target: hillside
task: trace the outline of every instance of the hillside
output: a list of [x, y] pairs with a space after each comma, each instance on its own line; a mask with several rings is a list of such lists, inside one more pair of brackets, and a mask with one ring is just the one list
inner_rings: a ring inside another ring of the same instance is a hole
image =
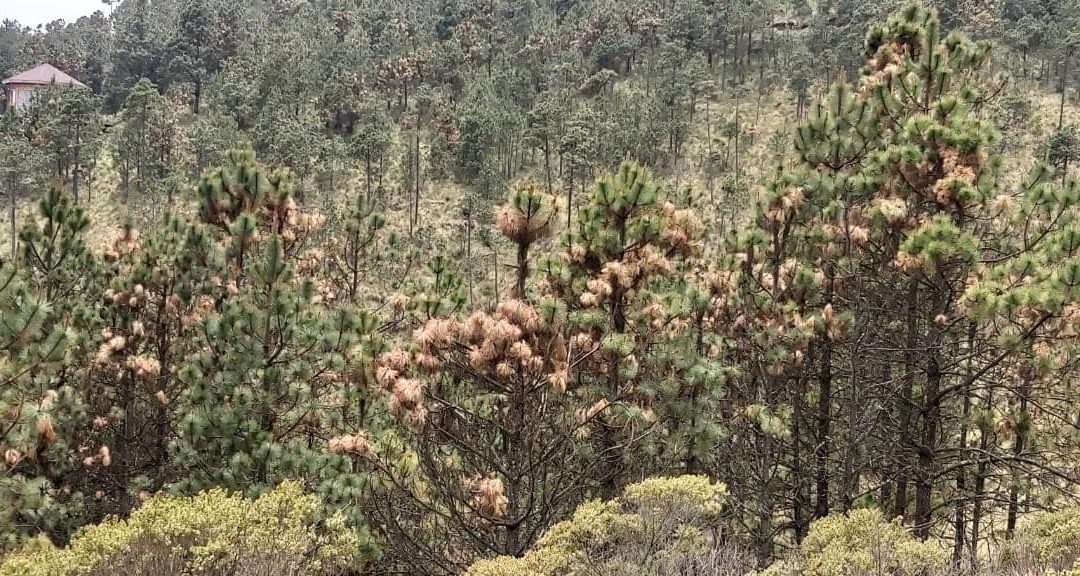
[[35, 84], [29, 101], [9, 96], [0, 124], [0, 186], [7, 202], [0, 266], [0, 574], [339, 574], [861, 576], [1068, 576], [1080, 569], [1080, 393], [1076, 389], [1080, 287], [1080, 89], [1080, 10], [1069, 1], [931, 2], [606, 0], [120, 0], [93, 16], [31, 30], [6, 20], [0, 30], [0, 74], [8, 77], [47, 61], [86, 85]]

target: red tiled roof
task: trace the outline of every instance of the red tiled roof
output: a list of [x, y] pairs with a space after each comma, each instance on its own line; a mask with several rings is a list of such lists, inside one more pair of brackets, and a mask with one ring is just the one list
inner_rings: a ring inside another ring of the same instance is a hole
[[4, 85], [15, 84], [44, 85], [54, 83], [61, 85], [73, 86], [87, 88], [84, 84], [73, 78], [69, 75], [51, 65], [46, 63], [38, 66], [32, 69], [3, 80]]

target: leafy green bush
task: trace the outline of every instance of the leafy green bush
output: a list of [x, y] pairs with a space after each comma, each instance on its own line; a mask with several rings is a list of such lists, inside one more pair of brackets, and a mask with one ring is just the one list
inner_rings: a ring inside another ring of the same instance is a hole
[[300, 483], [286, 482], [256, 500], [251, 500], [216, 489], [191, 497], [155, 496], [126, 520], [113, 520], [80, 529], [66, 549], [49, 546], [8, 557], [0, 567], [0, 576], [83, 576], [173, 574], [200, 576], [273, 574], [277, 576], [338, 574], [355, 565], [359, 542], [340, 515], [325, 516], [317, 497], [304, 493]]
[[466, 576], [547, 576], [584, 573], [600, 575], [655, 574], [664, 568], [679, 564], [681, 556], [697, 554], [712, 547], [711, 529], [717, 527], [722, 506], [726, 497], [726, 488], [723, 484], [713, 483], [703, 476], [681, 476], [666, 478], [652, 478], [626, 488], [621, 496], [609, 502], [591, 501], [579, 507], [571, 519], [557, 524], [547, 531], [534, 549], [521, 558], [502, 557], [477, 562], [466, 572]]
[[887, 521], [877, 509], [854, 510], [846, 515], [829, 516], [814, 523], [807, 536], [793, 557], [775, 564], [763, 572], [762, 576], [874, 576], [885, 574], [896, 576], [924, 576], [946, 569], [948, 562], [948, 552], [935, 543], [917, 541], [898, 521]]

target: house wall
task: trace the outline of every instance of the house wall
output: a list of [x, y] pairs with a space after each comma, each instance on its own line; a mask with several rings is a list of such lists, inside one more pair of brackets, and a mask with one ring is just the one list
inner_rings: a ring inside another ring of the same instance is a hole
[[6, 85], [7, 99], [7, 104], [8, 108], [17, 111], [27, 106], [32, 99], [36, 86], [30, 85]]

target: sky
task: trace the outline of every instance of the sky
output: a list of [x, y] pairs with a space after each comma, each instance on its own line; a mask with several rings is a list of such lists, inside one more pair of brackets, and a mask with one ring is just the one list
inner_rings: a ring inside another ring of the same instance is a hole
[[72, 22], [76, 20], [81, 16], [92, 14], [96, 9], [107, 13], [108, 9], [100, 0], [0, 0], [0, 21], [7, 19], [16, 20], [25, 26], [35, 27], [39, 24], [43, 24], [59, 18]]

